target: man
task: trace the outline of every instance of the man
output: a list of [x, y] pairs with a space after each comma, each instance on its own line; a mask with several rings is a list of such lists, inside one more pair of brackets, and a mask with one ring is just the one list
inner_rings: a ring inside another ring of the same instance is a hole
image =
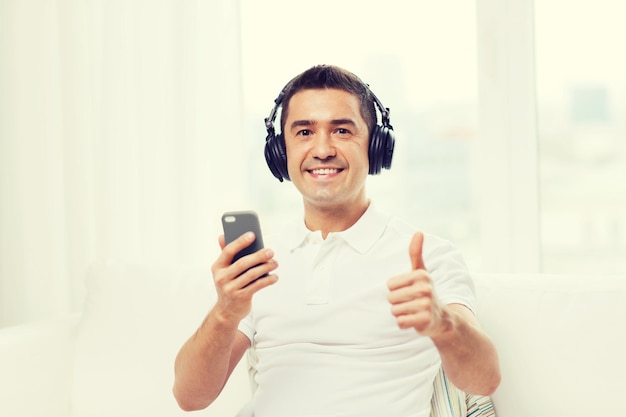
[[[174, 393], [182, 409], [195, 410], [207, 407], [220, 393], [234, 367], [249, 348], [254, 347], [256, 390], [250, 407], [255, 417], [340, 416], [428, 416], [433, 380], [441, 365], [451, 382], [466, 392], [489, 396], [499, 385], [500, 375], [496, 349], [471, 312], [474, 300], [472, 280], [458, 251], [446, 241], [421, 232], [378, 211], [366, 195], [366, 179], [375, 163], [388, 169], [393, 143], [386, 113], [369, 88], [352, 73], [333, 66], [315, 66], [291, 80], [277, 100], [277, 106], [282, 105], [281, 134], [275, 137], [272, 124], [276, 107], [268, 120], [267, 161], [275, 176], [291, 180], [303, 198], [304, 218], [287, 226], [266, 248], [230, 264], [235, 254], [255, 240], [251, 232], [226, 245], [220, 236], [221, 253], [211, 268], [219, 298], [195, 334], [182, 347], [176, 360]], [[377, 125], [375, 104], [383, 114], [383, 126]], [[392, 142], [372, 148], [373, 141]]]

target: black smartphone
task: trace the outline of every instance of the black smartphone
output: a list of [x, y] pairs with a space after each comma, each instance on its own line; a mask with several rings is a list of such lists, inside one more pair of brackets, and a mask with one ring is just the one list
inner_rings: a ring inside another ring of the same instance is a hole
[[256, 239], [251, 245], [238, 252], [233, 259], [233, 263], [240, 258], [249, 254], [256, 252], [264, 247], [260, 224], [258, 216], [255, 211], [233, 211], [222, 214], [222, 223], [226, 245], [242, 235], [250, 231], [254, 232]]

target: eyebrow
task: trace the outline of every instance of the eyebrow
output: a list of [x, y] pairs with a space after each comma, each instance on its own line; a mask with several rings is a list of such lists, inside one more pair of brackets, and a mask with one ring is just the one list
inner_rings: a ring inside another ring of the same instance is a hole
[[[318, 122], [310, 120], [296, 120], [290, 124], [290, 129], [298, 127], [315, 125]], [[348, 117], [343, 119], [334, 119], [330, 121], [330, 125], [345, 125], [345, 124], [349, 125], [356, 126], [356, 122]]]
[[290, 124], [290, 129], [292, 129], [297, 127], [308, 126], [315, 124], [313, 121], [309, 120], [296, 120]]
[[356, 122], [354, 120], [347, 118], [343, 119], [335, 119], [330, 121], [331, 124], [334, 125], [342, 125], [346, 124], [354, 126], [356, 126]]

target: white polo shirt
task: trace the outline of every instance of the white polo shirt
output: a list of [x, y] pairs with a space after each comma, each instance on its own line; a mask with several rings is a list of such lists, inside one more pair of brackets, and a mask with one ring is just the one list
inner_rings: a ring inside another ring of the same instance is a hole
[[[252, 404], [255, 417], [420, 417], [429, 415], [433, 380], [440, 366], [440, 357], [430, 338], [421, 336], [412, 329], [399, 329], [391, 312], [386, 284], [389, 278], [410, 271], [409, 244], [416, 229], [396, 219], [383, 214], [371, 205], [358, 222], [345, 232], [330, 233], [324, 241], [319, 231], [310, 232], [301, 220], [289, 226], [275, 239], [266, 239], [266, 246], [273, 249], [279, 266], [276, 272], [279, 277], [278, 283], [255, 294], [250, 315], [240, 323], [239, 329], [251, 340], [257, 357], [255, 381], [257, 385]], [[423, 249], [424, 262], [434, 282], [436, 294], [444, 304], [457, 303], [473, 308], [474, 298], [473, 284], [461, 255], [448, 241], [426, 234]]]

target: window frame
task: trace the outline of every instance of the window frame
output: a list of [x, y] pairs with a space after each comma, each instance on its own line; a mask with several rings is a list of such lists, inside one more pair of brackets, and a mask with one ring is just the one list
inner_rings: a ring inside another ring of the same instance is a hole
[[534, 37], [534, 5], [532, 0], [476, 0], [477, 20], [478, 104], [480, 133], [476, 144], [473, 165], [476, 169], [475, 184], [481, 219], [483, 267], [486, 271], [506, 273], [535, 273], [541, 270], [540, 216], [539, 205], [538, 145]]

